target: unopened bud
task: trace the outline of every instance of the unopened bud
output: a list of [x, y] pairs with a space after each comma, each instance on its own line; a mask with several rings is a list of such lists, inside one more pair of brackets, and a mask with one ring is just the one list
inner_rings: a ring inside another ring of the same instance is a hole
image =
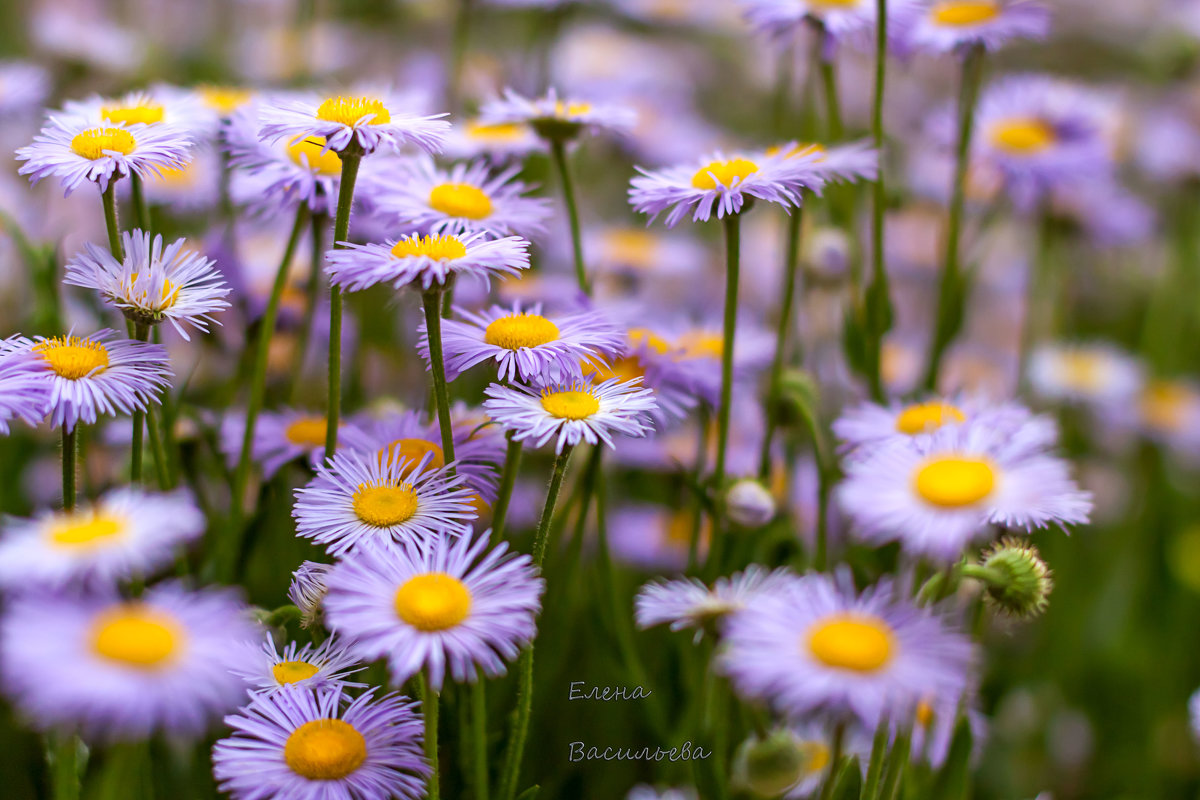
[[753, 736], [741, 745], [735, 755], [733, 770], [734, 785], [760, 798], [777, 798], [794, 786], [807, 774], [811, 755], [806, 744], [791, 732], [785, 729], [772, 732], [764, 739]]
[[776, 508], [774, 499], [766, 487], [757, 480], [747, 478], [735, 481], [727, 491], [725, 497], [725, 508], [728, 519], [737, 525], [748, 528], [757, 528], [763, 526], [775, 516]]
[[974, 569], [964, 569], [964, 575], [977, 578], [984, 583], [986, 595], [999, 609], [1014, 616], [1031, 617], [1042, 613], [1048, 604], [1048, 598], [1053, 586], [1052, 573], [1033, 545], [1014, 538], [1005, 538], [984, 552], [980, 564]]
[[321, 617], [323, 600], [327, 590], [325, 580], [332, 565], [305, 560], [293, 574], [293, 579], [288, 591], [288, 596], [300, 611], [302, 627], [308, 628]]

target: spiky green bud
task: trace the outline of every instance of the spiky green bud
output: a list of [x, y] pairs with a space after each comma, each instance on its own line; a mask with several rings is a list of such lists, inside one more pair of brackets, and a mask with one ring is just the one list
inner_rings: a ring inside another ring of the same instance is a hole
[[963, 575], [980, 580], [985, 586], [986, 597], [1000, 610], [1013, 616], [1024, 617], [1037, 616], [1045, 610], [1053, 585], [1051, 570], [1032, 544], [1018, 539], [1006, 537], [984, 552], [978, 565], [967, 565], [963, 570]]

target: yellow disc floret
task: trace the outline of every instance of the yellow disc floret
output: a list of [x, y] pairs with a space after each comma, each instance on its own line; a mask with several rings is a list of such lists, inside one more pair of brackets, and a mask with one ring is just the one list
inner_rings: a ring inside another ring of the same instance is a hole
[[290, 443], [306, 447], [314, 448], [323, 446], [326, 442], [327, 424], [327, 418], [313, 416], [299, 418], [288, 425], [285, 431], [285, 437]]
[[544, 392], [541, 398], [541, 403], [546, 412], [556, 418], [568, 420], [578, 420], [587, 419], [599, 411], [600, 405], [598, 399], [588, 391], [569, 390], [568, 391]]
[[430, 632], [446, 630], [455, 627], [467, 617], [470, 611], [472, 600], [470, 592], [462, 581], [444, 572], [435, 572], [417, 575], [409, 579], [395, 592], [394, 603], [396, 613], [402, 621], [421, 631]]
[[291, 139], [286, 147], [289, 157], [295, 164], [314, 169], [320, 174], [330, 176], [339, 176], [341, 171], [341, 160], [335, 151], [323, 149], [326, 143], [325, 137], [315, 136], [298, 136]]
[[986, 459], [948, 455], [936, 457], [928, 460], [916, 470], [913, 480], [916, 493], [927, 502], [937, 506], [952, 508], [970, 506], [987, 498], [993, 491], [997, 477], [995, 468]]
[[551, 320], [539, 315], [520, 312], [498, 318], [486, 327], [484, 339], [485, 343], [511, 350], [535, 347], [557, 340], [561, 334], [558, 328]]
[[428, 202], [431, 208], [451, 217], [481, 220], [490, 217], [493, 212], [493, 205], [490, 196], [477, 186], [464, 183], [446, 183], [435, 186], [431, 191]]
[[1057, 137], [1054, 127], [1045, 121], [1034, 117], [1014, 118], [999, 122], [992, 126], [989, 136], [994, 147], [1015, 155], [1031, 155], [1045, 150], [1054, 144]]
[[425, 439], [415, 438], [402, 438], [393, 441], [387, 446], [379, 451], [381, 463], [397, 463], [403, 460], [407, 460], [412, 462], [411, 466], [415, 466], [426, 454], [433, 453], [426, 467], [427, 470], [436, 470], [445, 466], [445, 460], [442, 448], [436, 444]]
[[966, 417], [958, 408], [942, 401], [931, 401], [906, 407], [896, 418], [895, 427], [898, 432], [911, 435], [933, 431], [948, 423], [965, 423]]
[[72, 380], [77, 380], [102, 371], [109, 366], [109, 354], [104, 344], [81, 337], [67, 336], [48, 339], [34, 345], [33, 350], [41, 356], [58, 376]]
[[992, 20], [999, 14], [999, 9], [996, 3], [988, 0], [950, 0], [946, 2], [935, 3], [930, 12], [932, 19], [936, 24], [957, 27], [962, 27], [975, 25]]
[[100, 614], [93, 623], [91, 640], [93, 651], [102, 658], [127, 666], [144, 669], [154, 669], [162, 666], [179, 653], [183, 638], [179, 624], [165, 613], [137, 604], [129, 604], [116, 607]]
[[102, 545], [122, 535], [126, 530], [127, 520], [113, 515], [93, 512], [64, 514], [57, 517], [47, 529], [47, 535], [50, 543], [56, 547], [66, 549], [87, 549]]
[[92, 128], [83, 131], [73, 137], [71, 144], [71, 148], [74, 153], [82, 157], [93, 161], [104, 157], [112, 151], [127, 156], [136, 149], [136, 141], [132, 134], [121, 128]]
[[892, 629], [883, 619], [870, 615], [838, 615], [819, 621], [807, 634], [808, 650], [814, 658], [829, 667], [863, 673], [879, 671], [891, 661], [895, 647]]
[[392, 249], [392, 254], [398, 258], [417, 257], [427, 257], [434, 260], [445, 261], [463, 258], [466, 254], [466, 247], [460, 239], [452, 235], [433, 235], [425, 236], [415, 235], [411, 237], [399, 240]]
[[279, 684], [284, 685], [304, 681], [314, 676], [319, 670], [318, 666], [302, 660], [294, 660], [277, 663], [272, 668], [272, 675]]
[[324, 718], [307, 722], [295, 729], [286, 741], [284, 748], [284, 759], [289, 768], [297, 774], [310, 780], [339, 780], [355, 772], [367, 758], [367, 750], [364, 736], [350, 724], [340, 719]]
[[355, 515], [366, 524], [376, 527], [390, 527], [404, 522], [412, 518], [418, 511], [419, 503], [417, 494], [409, 484], [386, 484], [380, 485], [360, 484], [352, 497], [352, 505]]
[[758, 171], [758, 165], [754, 162], [746, 159], [738, 158], [730, 160], [711, 162], [700, 169], [693, 175], [691, 183], [694, 188], [702, 190], [715, 190], [719, 184], [728, 188], [733, 186], [743, 181], [749, 176]]
[[386, 124], [391, 121], [390, 113], [381, 100], [365, 96], [355, 97], [338, 96], [325, 99], [318, 108], [315, 116], [319, 119], [354, 127], [360, 119], [369, 114], [374, 115], [367, 124], [376, 125]]

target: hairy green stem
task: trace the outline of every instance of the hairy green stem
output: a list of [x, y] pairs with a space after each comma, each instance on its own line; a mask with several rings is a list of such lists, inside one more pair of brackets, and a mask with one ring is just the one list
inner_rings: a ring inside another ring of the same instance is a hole
[[520, 464], [523, 450], [523, 442], [513, 439], [513, 431], [506, 434], [507, 444], [506, 453], [501, 482], [497, 499], [493, 507], [492, 520], [492, 541], [502, 541], [506, 525], [507, 513]]
[[423, 292], [423, 301], [426, 323], [434, 396], [441, 433], [444, 460], [451, 474], [455, 473], [453, 463], [455, 458], [452, 421], [450, 417], [449, 398], [441, 336], [441, 288], [437, 288]]
[[[330, 324], [328, 366], [328, 394], [325, 456], [327, 460], [333, 457], [337, 446], [341, 406], [341, 385], [342, 295], [339, 287], [330, 285]], [[339, 153], [341, 161], [341, 172], [338, 202], [335, 216], [333, 249], [343, 249], [349, 237], [349, 225], [355, 185], [363, 153], [357, 144], [352, 143]]]
[[552, 157], [558, 172], [569, 222], [571, 235], [574, 265], [579, 288], [589, 296], [591, 292], [586, 272], [579, 218], [573, 182], [571, 177], [566, 154], [566, 144], [560, 137], [550, 141]]
[[66, 511], [72, 511], [76, 504], [77, 438], [77, 428], [70, 429], [64, 424], [61, 429], [62, 441], [62, 484], [63, 506]]
[[102, 198], [107, 234], [110, 250], [117, 261], [123, 261], [125, 256], [123, 244], [120, 233], [117, 204], [115, 194], [116, 183], [115, 179], [110, 181], [107, 187], [102, 194]]
[[795, 296], [802, 223], [802, 210], [798, 206], [789, 217], [785, 250], [783, 295], [778, 320], [775, 352], [770, 373], [766, 414], [767, 422], [760, 455], [759, 474], [764, 480], [769, 477], [771, 462], [771, 445], [778, 422], [777, 407], [792, 321], [792, 310]]
[[884, 399], [881, 371], [882, 338], [890, 324], [890, 294], [884, 260], [884, 219], [887, 200], [884, 173], [884, 136], [883, 119], [887, 50], [887, 0], [876, 0], [877, 23], [876, 32], [874, 94], [871, 123], [872, 140], [880, 159], [878, 174], [874, 182], [871, 227], [872, 263], [872, 279], [865, 296], [865, 317], [868, 346], [867, 377], [872, 397], [878, 402]]
[[732, 401], [733, 367], [737, 313], [740, 258], [740, 215], [730, 214], [724, 218], [726, 261], [727, 268], [723, 326], [722, 375], [720, 402], [717, 412], [718, 438], [713, 480], [713, 487], [716, 494], [713, 517], [713, 535], [709, 553], [709, 560], [713, 569], [720, 570], [722, 543], [719, 532], [723, 515], [723, 498]]

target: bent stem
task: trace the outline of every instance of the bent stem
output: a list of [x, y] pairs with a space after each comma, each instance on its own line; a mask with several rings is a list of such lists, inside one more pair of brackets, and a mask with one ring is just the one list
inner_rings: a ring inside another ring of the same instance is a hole
[[[326, 460], [330, 459], [336, 451], [340, 418], [341, 392], [341, 329], [343, 302], [340, 287], [330, 284], [330, 324], [328, 366], [328, 396], [325, 453]], [[349, 224], [355, 184], [363, 153], [358, 144], [352, 143], [338, 154], [341, 161], [341, 173], [338, 202], [335, 217], [333, 249], [344, 249], [349, 235]]]
[[507, 444], [506, 454], [501, 483], [497, 499], [493, 507], [492, 522], [492, 540], [497, 541], [502, 541], [506, 523], [506, 518], [522, 455], [523, 443], [514, 439], [514, 435], [511, 431], [506, 434]]
[[771, 461], [771, 445], [778, 422], [777, 407], [791, 324], [792, 309], [794, 302], [802, 221], [802, 211], [798, 206], [789, 217], [785, 252], [783, 296], [778, 321], [775, 353], [770, 372], [767, 408], [767, 423], [760, 456], [760, 477], [764, 479], [769, 476]]
[[438, 288], [423, 292], [423, 302], [429, 346], [431, 371], [435, 401], [441, 434], [444, 460], [448, 467], [450, 474], [454, 474], [454, 463], [455, 458], [452, 422], [450, 416], [448, 387], [446, 381], [441, 332], [441, 289]]
[[723, 537], [718, 535], [723, 511], [723, 493], [725, 478], [732, 398], [733, 362], [737, 315], [740, 257], [740, 214], [730, 214], [724, 218], [727, 269], [723, 328], [722, 375], [720, 402], [718, 409], [718, 438], [713, 483], [717, 499], [713, 506], [713, 535], [708, 558], [713, 568], [720, 569], [720, 552], [723, 548]]
[[590, 296], [591, 291], [587, 278], [579, 220], [574, 188], [567, 161], [565, 140], [555, 137], [551, 142], [552, 157], [559, 175], [571, 233], [574, 265], [578, 283], [581, 291]]

